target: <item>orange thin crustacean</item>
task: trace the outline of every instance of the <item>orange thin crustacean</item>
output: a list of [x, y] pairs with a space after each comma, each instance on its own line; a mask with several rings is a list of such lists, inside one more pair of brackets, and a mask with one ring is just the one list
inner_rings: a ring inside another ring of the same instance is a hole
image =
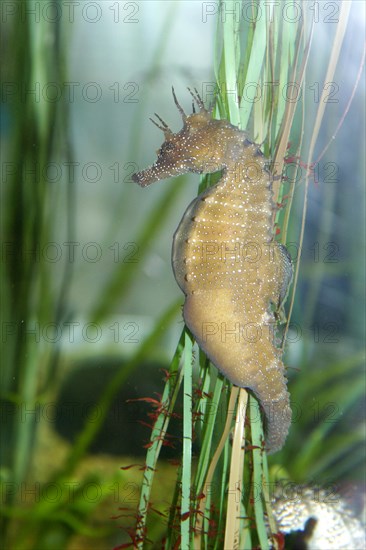
[[215, 120], [205, 108], [199, 95], [190, 91], [200, 111], [187, 116], [177, 101], [173, 89], [173, 97], [183, 119], [183, 129], [175, 135], [157, 114], [160, 124], [153, 121], [164, 133], [165, 141], [158, 152], [158, 158], [152, 166], [131, 176], [142, 188], [156, 181], [188, 172], [207, 173], [223, 171], [219, 182], [196, 197], [188, 207], [174, 235], [172, 261], [175, 278], [186, 297], [183, 311], [185, 322], [201, 348], [216, 367], [235, 385], [252, 390], [261, 403], [266, 416], [266, 451], [273, 452], [279, 450], [285, 442], [291, 420], [291, 412], [284, 366], [281, 359], [281, 351], [275, 345], [275, 310], [280, 307], [285, 297], [292, 274], [291, 260], [285, 248], [274, 240], [272, 216], [274, 208], [271, 187], [272, 177], [265, 167], [265, 160], [258, 146], [248, 140], [246, 134], [225, 120]]

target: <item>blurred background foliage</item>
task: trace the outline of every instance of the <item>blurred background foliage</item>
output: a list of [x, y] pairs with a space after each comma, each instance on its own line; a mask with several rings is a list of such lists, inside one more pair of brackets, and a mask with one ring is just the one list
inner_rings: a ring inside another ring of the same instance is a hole
[[[162, 136], [147, 120], [156, 110], [174, 130], [181, 125], [169, 91], [173, 84], [186, 111], [191, 109], [186, 87], [196, 86], [207, 102], [214, 85], [212, 60], [216, 18], [208, 13], [206, 19], [200, 2], [108, 2], [75, 4], [71, 10], [62, 2], [42, 3], [22, 0], [2, 4], [2, 93], [1, 118], [2, 182], [2, 261], [1, 268], [2, 334], [1, 400], [2, 424], [1, 466], [2, 498], [2, 543], [5, 548], [105, 548], [129, 540], [119, 526], [132, 527], [142, 473], [136, 469], [120, 470], [120, 466], [141, 462], [150, 427], [137, 427], [137, 420], [148, 422], [148, 405], [142, 401], [125, 401], [148, 397], [157, 399], [163, 388], [163, 378], [183, 327], [180, 306], [184, 300], [173, 278], [170, 263], [171, 238], [187, 204], [197, 194], [197, 176], [180, 177], [142, 191], [129, 179], [132, 172], [151, 163]], [[331, 484], [363, 493], [364, 405], [363, 397], [364, 327], [364, 113], [365, 83], [362, 77], [344, 123], [320, 164], [316, 184], [311, 184], [301, 271], [286, 352], [295, 419], [286, 447], [269, 461], [274, 479], [282, 477], [301, 483]], [[335, 83], [328, 89], [334, 102], [328, 103], [315, 153], [315, 159], [334, 134], [351, 96], [362, 58], [365, 6], [354, 1]], [[324, 60], [328, 56], [334, 24], [324, 2], [319, 2], [319, 22], [314, 25], [314, 41], [303, 91], [309, 114], [314, 112], [324, 84]], [[151, 501], [163, 500], [168, 508], [176, 467], [167, 460], [180, 455], [181, 427], [178, 417], [173, 432], [175, 450], [167, 448]], [[296, 258], [298, 220], [303, 210], [301, 181], [295, 185], [294, 209], [287, 239], [292, 256]], [[131, 517], [112, 521], [120, 506], [130, 509]], [[156, 540], [163, 535], [164, 527], [158, 520], [151, 528]], [[311, 139], [311, 115], [305, 122], [304, 141]]]

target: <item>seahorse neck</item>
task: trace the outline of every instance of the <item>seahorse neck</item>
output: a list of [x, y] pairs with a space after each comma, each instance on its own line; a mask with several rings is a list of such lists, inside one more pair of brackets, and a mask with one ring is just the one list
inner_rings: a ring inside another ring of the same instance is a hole
[[268, 201], [271, 194], [269, 181], [267, 172], [264, 178], [265, 167], [264, 158], [251, 158], [245, 150], [242, 155], [226, 163], [223, 168], [221, 177], [216, 185], [216, 189], [224, 192], [236, 194], [239, 192], [241, 194], [246, 192], [251, 193], [255, 193], [257, 200], [261, 200]]

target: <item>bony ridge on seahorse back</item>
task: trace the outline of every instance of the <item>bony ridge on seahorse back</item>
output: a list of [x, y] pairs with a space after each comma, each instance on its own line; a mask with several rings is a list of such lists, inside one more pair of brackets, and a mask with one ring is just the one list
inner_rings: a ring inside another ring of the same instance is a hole
[[273, 207], [270, 173], [266, 170], [264, 157], [258, 146], [247, 139], [247, 134], [225, 120], [215, 120], [205, 107], [196, 89], [190, 92], [199, 111], [187, 116], [178, 102], [173, 89], [173, 98], [183, 120], [183, 127], [176, 135], [157, 114], [158, 123], [151, 119], [154, 124], [164, 132], [165, 140], [158, 152], [156, 162], [145, 170], [133, 174], [132, 179], [144, 188], [156, 181], [188, 172], [207, 173], [223, 170], [219, 182], [196, 197], [187, 208], [173, 238], [172, 263], [175, 279], [185, 295], [183, 313], [185, 322], [201, 348], [216, 367], [235, 385], [253, 390], [266, 415], [266, 451], [273, 452], [279, 450], [285, 442], [291, 421], [291, 412], [284, 366], [281, 359], [281, 352], [275, 345], [275, 312], [282, 306], [292, 275], [291, 261], [286, 249], [274, 240], [272, 219]]

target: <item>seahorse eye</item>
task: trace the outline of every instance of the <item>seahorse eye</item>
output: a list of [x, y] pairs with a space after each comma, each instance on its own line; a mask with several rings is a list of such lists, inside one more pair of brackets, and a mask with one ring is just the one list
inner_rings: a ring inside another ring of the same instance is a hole
[[168, 141], [164, 142], [158, 152], [159, 155], [165, 154], [174, 150], [174, 145], [171, 141]]

